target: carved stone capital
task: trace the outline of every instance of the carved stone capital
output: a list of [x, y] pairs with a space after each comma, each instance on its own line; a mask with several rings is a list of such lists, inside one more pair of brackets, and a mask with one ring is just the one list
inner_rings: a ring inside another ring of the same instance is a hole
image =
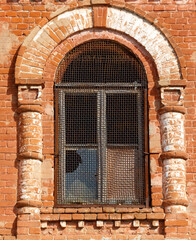
[[25, 85], [22, 85], [18, 86], [18, 106], [23, 105], [39, 105], [43, 104], [41, 102], [42, 90], [42, 86], [38, 85], [39, 86]]
[[183, 87], [179, 87], [175, 86], [177, 87], [162, 87], [160, 88], [161, 94], [161, 104], [164, 106], [181, 106], [183, 105], [184, 97], [184, 89]]

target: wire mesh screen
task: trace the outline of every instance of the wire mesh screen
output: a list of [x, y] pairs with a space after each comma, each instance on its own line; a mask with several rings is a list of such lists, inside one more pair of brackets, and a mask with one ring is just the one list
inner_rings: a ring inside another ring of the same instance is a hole
[[137, 94], [131, 93], [133, 94], [119, 93], [116, 93], [112, 94], [107, 94], [106, 97], [106, 113], [107, 119], [106, 117], [107, 123], [107, 143], [110, 144], [138, 144], [138, 115], [139, 107], [137, 106], [138, 102], [137, 98], [138, 98]]
[[146, 75], [143, 67], [139, 60], [127, 49], [113, 41], [105, 40], [98, 40], [85, 43], [71, 50], [64, 58], [59, 66], [56, 76], [56, 82], [55, 86], [57, 99], [58, 117], [58, 141], [59, 151], [57, 185], [57, 202], [60, 204], [120, 204], [145, 205], [145, 164], [144, 160], [145, 142], [145, 126], [144, 91], [147, 86]]
[[137, 193], [137, 189], [136, 189], [138, 184], [135, 182], [137, 175], [137, 166], [136, 164], [138, 156], [138, 149], [123, 147], [125, 148], [115, 147], [108, 147], [107, 150], [107, 186], [107, 196], [109, 201], [114, 203], [129, 204], [133, 204], [137, 203], [138, 196]]
[[66, 94], [65, 97], [65, 104], [66, 108], [65, 108], [66, 130], [66, 143], [69, 144], [88, 144], [86, 143], [92, 144], [97, 142], [97, 98], [96, 94], [86, 95], [88, 94]]
[[73, 202], [80, 203], [96, 200], [97, 192], [97, 180], [96, 180], [97, 162], [97, 98], [96, 94], [65, 94], [65, 115], [66, 147], [65, 145], [66, 151], [66, 177], [66, 198], [69, 202]]
[[143, 67], [135, 56], [129, 51], [125, 48], [114, 42], [106, 40], [100, 40], [98, 41], [94, 41], [88, 42], [77, 47], [70, 51], [62, 61], [59, 67], [57, 74], [58, 75], [57, 79], [62, 83], [113, 83], [111, 82], [118, 83], [139, 83], [143, 85], [147, 83], [143, 80], [146, 76]]

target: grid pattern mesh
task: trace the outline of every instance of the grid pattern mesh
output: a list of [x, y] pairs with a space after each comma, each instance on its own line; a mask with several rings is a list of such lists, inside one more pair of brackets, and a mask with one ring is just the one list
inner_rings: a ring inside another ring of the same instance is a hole
[[85, 43], [71, 50], [64, 58], [59, 66], [56, 77], [55, 94], [58, 105], [58, 132], [59, 152], [57, 186], [57, 202], [60, 204], [70, 204], [74, 203], [83, 204], [120, 204], [145, 205], [145, 171], [144, 156], [145, 140], [144, 115], [144, 90], [147, 86], [146, 75], [143, 66], [139, 61], [132, 53], [122, 46], [112, 41], [106, 40], [99, 40]]
[[57, 79], [62, 83], [113, 83], [111, 82], [118, 83], [139, 83], [143, 85], [147, 83], [144, 80], [146, 76], [142, 66], [138, 61], [138, 59], [129, 51], [125, 48], [120, 46], [117, 43], [106, 40], [101, 40], [95, 41], [88, 42], [77, 47], [70, 51], [62, 61], [59, 67], [57, 74]]

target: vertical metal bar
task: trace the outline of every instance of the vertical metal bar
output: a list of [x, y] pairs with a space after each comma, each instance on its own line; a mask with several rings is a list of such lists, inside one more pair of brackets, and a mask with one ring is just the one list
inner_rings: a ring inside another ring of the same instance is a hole
[[[143, 173], [144, 165], [144, 151], [143, 134], [144, 129], [143, 126], [143, 122], [142, 99], [143, 95], [141, 90], [142, 89], [138, 90], [137, 99], [138, 117], [138, 149], [139, 157], [138, 161], [139, 167], [138, 165], [139, 173], [139, 178], [138, 180], [140, 181], [139, 186], [138, 199], [140, 204], [143, 204], [143, 192], [141, 188], [141, 187], [144, 188], [144, 175], [143, 177], [144, 171]], [[142, 182], [142, 187], [141, 184], [141, 180]]]
[[[145, 152], [147, 153], [149, 152], [148, 137], [149, 139], [148, 126], [148, 94], [148, 89], [145, 89], [144, 92], [144, 122], [145, 138]], [[147, 155], [149, 154], [145, 155], [145, 193], [146, 203], [146, 207], [149, 207], [149, 155]]]
[[106, 203], [107, 201], [107, 168], [106, 151], [107, 134], [106, 131], [106, 95], [104, 90], [101, 90], [100, 93], [101, 102], [100, 100], [101, 108], [101, 128], [101, 137], [100, 135], [101, 141], [101, 160], [102, 164], [101, 168], [102, 176], [102, 203]]
[[55, 105], [54, 110], [55, 124], [54, 123], [55, 130], [55, 139], [54, 160], [55, 169], [54, 180], [54, 186], [55, 190], [54, 192], [55, 196], [55, 200], [58, 204], [58, 198], [59, 194], [58, 189], [58, 166], [60, 162], [59, 155], [59, 137], [58, 139], [59, 133], [59, 128], [58, 130], [59, 122], [59, 117], [58, 112], [59, 114], [58, 105], [59, 107], [58, 100], [59, 96], [58, 95], [58, 89], [56, 88], [54, 88], [54, 103]]
[[61, 193], [60, 194], [60, 201], [62, 204], [66, 196], [65, 195], [65, 183], [66, 177], [65, 179], [66, 165], [66, 154], [65, 145], [66, 139], [65, 126], [66, 122], [65, 117], [65, 93], [61, 88], [59, 91], [59, 131], [59, 159], [60, 161], [58, 166], [59, 178], [59, 185]]
[[97, 172], [97, 176], [98, 190], [97, 188], [98, 194], [98, 202], [102, 203], [101, 202], [102, 188], [102, 180], [101, 163], [102, 165], [101, 160], [102, 155], [101, 152], [101, 93], [100, 90], [97, 94], [97, 133], [98, 149], [98, 157]]

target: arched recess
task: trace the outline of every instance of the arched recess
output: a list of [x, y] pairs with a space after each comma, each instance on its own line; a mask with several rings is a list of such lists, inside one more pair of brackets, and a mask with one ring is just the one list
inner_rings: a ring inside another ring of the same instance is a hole
[[[166, 206], [166, 212], [175, 212], [177, 208], [181, 207], [179, 211], [186, 211], [187, 200], [186, 195], [185, 170], [185, 161], [188, 155], [185, 153], [184, 132], [184, 115], [185, 111], [183, 105], [183, 90], [185, 85], [184, 62], [178, 49], [172, 46], [172, 38], [167, 38], [165, 34], [157, 27], [149, 21], [150, 17], [140, 15], [128, 9], [124, 9], [108, 6], [87, 6], [83, 8], [68, 9], [60, 11], [53, 15], [50, 21], [45, 19], [36, 27], [26, 39], [20, 48], [17, 58], [15, 69], [15, 83], [19, 85], [18, 90], [18, 96], [20, 119], [19, 123], [20, 137], [18, 160], [20, 160], [19, 169], [19, 182], [18, 207], [32, 207], [39, 208], [41, 205], [41, 179], [40, 166], [43, 158], [42, 153], [42, 103], [41, 99], [42, 87], [45, 82], [45, 72], [49, 59], [54, 60], [53, 64], [55, 69], [67, 51], [73, 48], [70, 38], [78, 33], [84, 33], [83, 37], [85, 42], [85, 31], [94, 31], [96, 28], [104, 31], [113, 31], [128, 37], [144, 49], [143, 55], [138, 52], [139, 59], [145, 58], [144, 53], [152, 59], [157, 71], [157, 85], [161, 90], [161, 107], [158, 113], [160, 119], [162, 147], [161, 157], [163, 161], [164, 202]], [[180, 175], [184, 179], [179, 183], [180, 187], [175, 187], [177, 176], [174, 180], [171, 173], [179, 169]], [[54, 50], [58, 48], [65, 52], [62, 54], [57, 50], [54, 55]], [[66, 52], [63, 48], [66, 42]], [[26, 213], [21, 210], [21, 215]]]
[[16, 84], [30, 83], [34, 84], [43, 83], [43, 69], [49, 55], [58, 44], [72, 34], [88, 29], [92, 29], [96, 27], [115, 30], [127, 35], [131, 37], [140, 43], [152, 57], [157, 67], [160, 85], [174, 85], [178, 80], [178, 84], [184, 85], [184, 81], [182, 81], [182, 70], [184, 70], [184, 62], [180, 54], [178, 58], [176, 52], [179, 52], [178, 48], [173, 48], [169, 40], [157, 27], [144, 18], [129, 10], [111, 7], [104, 7], [90, 6], [87, 7], [70, 10], [62, 12], [53, 17], [50, 21], [44, 19], [41, 25], [45, 23], [42, 27], [37, 26], [26, 39], [22, 45], [19, 51], [16, 63], [15, 72], [15, 80]]

